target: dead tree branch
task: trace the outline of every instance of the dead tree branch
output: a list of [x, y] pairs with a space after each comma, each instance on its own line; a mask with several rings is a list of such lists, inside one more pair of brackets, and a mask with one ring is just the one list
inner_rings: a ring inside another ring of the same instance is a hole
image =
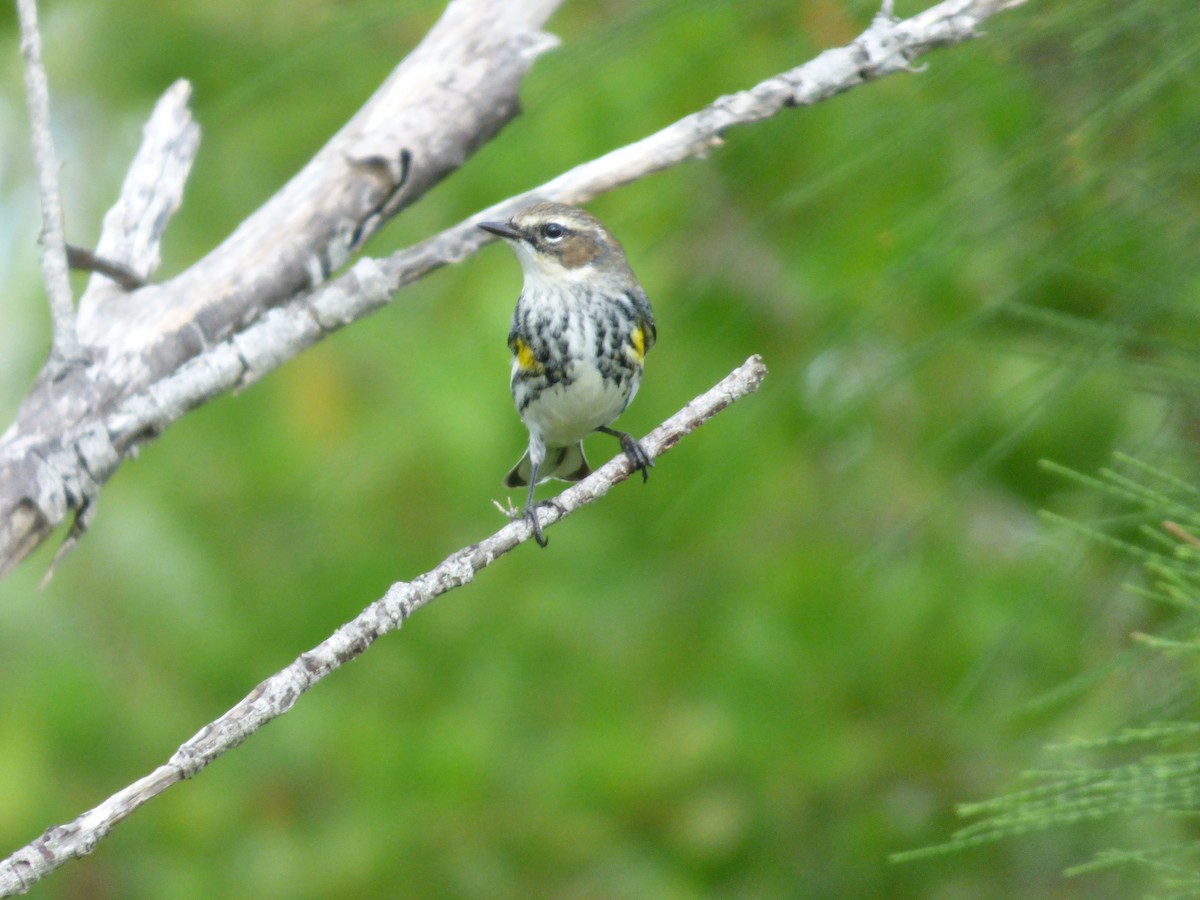
[[[181, 79], [170, 87], [158, 101], [143, 131], [143, 139], [114, 205], [105, 216], [94, 255], [108, 262], [126, 268], [143, 281], [149, 281], [159, 267], [161, 245], [171, 218], [181, 205], [188, 176], [199, 148], [200, 128], [193, 120], [189, 106], [191, 86]], [[93, 276], [80, 299], [81, 331], [100, 330], [94, 322], [96, 310], [118, 302], [128, 291], [107, 276]]]
[[17, 5], [21, 36], [20, 43], [24, 66], [24, 78], [34, 162], [36, 169], [43, 221], [40, 239], [43, 277], [50, 309], [53, 331], [49, 368], [57, 373], [81, 360], [82, 352], [76, 331], [74, 303], [69, 280], [64, 218], [59, 179], [59, 166], [51, 131], [48, 82], [42, 58], [35, 0], [18, 0]]
[[[483, 540], [450, 555], [438, 566], [410, 582], [398, 582], [327, 639], [260, 684], [228, 712], [207, 725], [183, 745], [165, 763], [68, 824], [49, 828], [42, 836], [0, 862], [0, 897], [22, 892], [67, 861], [89, 854], [117, 823], [175, 783], [194, 776], [223, 753], [235, 747], [267, 723], [290, 710], [302, 694], [326, 676], [361, 654], [380, 637], [399, 628], [413, 613], [442, 594], [471, 582], [477, 573], [532, 536], [531, 525], [522, 516]], [[708, 391], [693, 400], [644, 438], [641, 445], [656, 459], [713, 416], [759, 387], [768, 372], [760, 357], [754, 356]], [[538, 509], [544, 529], [603, 496], [632, 472], [627, 457], [622, 453]]]
[[[156, 435], [157, 426], [131, 436], [110, 433], [104, 423], [120, 409], [154, 402], [156, 396], [173, 392], [160, 386], [189, 361], [226, 346], [273, 309], [309, 292], [343, 264], [382, 224], [456, 168], [518, 112], [517, 91], [533, 60], [556, 42], [539, 30], [559, 0], [454, 0], [420, 45], [400, 64], [362, 108], [290, 182], [204, 258], [171, 280], [127, 293], [105, 277], [95, 276], [80, 303], [76, 332], [88, 359], [66, 368], [46, 366], [22, 404], [15, 422], [0, 439], [0, 576], [9, 570], [44, 540], [51, 530], [74, 515], [73, 541], [87, 524], [100, 488], [136, 443]], [[97, 255], [146, 275], [156, 266], [161, 229], [179, 201], [198, 135], [186, 109], [187, 86], [180, 83], [167, 92], [155, 114], [164, 131], [147, 134], [118, 202], [108, 215]]]
[[[315, 160], [319, 177], [305, 170], [213, 253], [171, 282], [80, 307], [84, 343], [105, 348], [103, 362], [49, 387], [40, 379], [14, 426], [0, 440], [0, 575], [13, 567], [71, 514], [88, 513], [101, 487], [127, 455], [195, 406], [253, 381], [333, 331], [387, 304], [395, 292], [438, 267], [463, 260], [489, 239], [474, 223], [507, 215], [534, 196], [575, 203], [713, 150], [729, 128], [761, 121], [793, 106], [809, 105], [891, 73], [913, 71], [913, 61], [929, 51], [976, 37], [983, 21], [1023, 0], [947, 0], [907, 20], [896, 20], [889, 1], [858, 39], [742, 92], [725, 97], [646, 138], [584, 164], [534, 190], [498, 204], [421, 243], [383, 259], [364, 258], [334, 280], [320, 283], [362, 244], [362, 236], [460, 162], [514, 112], [518, 82], [548, 39], [528, 30], [549, 14], [550, 0], [528, 9], [505, 31], [490, 20], [484, 36], [468, 31], [503, 59], [501, 84], [474, 59], [476, 87], [490, 104], [507, 97], [498, 119], [479, 120], [480, 110], [460, 105], [474, 98], [457, 82], [448, 110], [429, 100], [429, 72], [457, 79], [461, 53], [439, 29], [462, 39], [463, 7], [492, 7], [493, 17], [522, 5], [494, 0], [456, 0], [426, 40]], [[274, 229], [289, 220], [267, 210], [277, 203], [290, 208], [306, 196], [331, 194], [330, 182], [340, 186], [337, 197], [357, 197], [351, 208], [321, 216], [320, 236], [293, 236], [276, 248]], [[422, 87], [406, 90], [404, 112], [425, 115], [408, 129], [400, 112], [382, 115], [376, 103], [405, 69]], [[270, 247], [269, 266], [256, 268], [252, 248]], [[455, 153], [446, 153], [438, 129], [447, 129]]]

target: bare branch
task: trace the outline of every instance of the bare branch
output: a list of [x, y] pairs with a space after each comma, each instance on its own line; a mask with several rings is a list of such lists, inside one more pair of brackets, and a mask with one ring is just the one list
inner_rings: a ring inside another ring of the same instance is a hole
[[[41, 837], [0, 862], [0, 896], [26, 892], [31, 885], [71, 859], [89, 854], [117, 823], [175, 783], [194, 776], [223, 753], [235, 747], [267, 723], [289, 711], [303, 693], [344, 664], [356, 658], [380, 637], [399, 628], [410, 615], [442, 594], [471, 582], [477, 573], [532, 536], [532, 528], [524, 517], [512, 521], [484, 540], [455, 552], [433, 569], [408, 583], [399, 582], [326, 640], [262, 683], [220, 718], [208, 724], [174, 753], [169, 761], [68, 824], [48, 829]], [[710, 418], [759, 387], [768, 372], [761, 358], [755, 355], [710, 390], [696, 398], [640, 441], [651, 458], [659, 457]], [[627, 457], [621, 454], [538, 509], [544, 529], [599, 498], [632, 472]]]
[[[95, 254], [99, 258], [127, 269], [142, 281], [149, 281], [160, 263], [160, 250], [167, 226], [182, 202], [185, 185], [199, 147], [200, 128], [193, 120], [189, 106], [191, 85], [181, 79], [171, 86], [158, 101], [143, 130], [143, 138], [122, 186], [117, 201], [105, 216]], [[87, 337], [95, 328], [96, 311], [105, 303], [137, 286], [114, 284], [109, 277], [92, 277], [79, 301], [79, 331], [84, 342], [96, 344]]]
[[[413, 247], [399, 251], [379, 262], [379, 270], [392, 293], [444, 265], [458, 262], [495, 239], [476, 227], [478, 222], [505, 218], [534, 199], [549, 199], [574, 205], [693, 158], [701, 158], [722, 144], [724, 133], [733, 127], [758, 123], [792, 107], [813, 105], [852, 88], [893, 73], [916, 71], [911, 63], [922, 54], [978, 36], [981, 23], [994, 14], [1021, 4], [1026, 0], [947, 0], [905, 21], [891, 17], [891, 3], [886, 3], [867, 30], [848, 46], [823, 51], [817, 58], [739, 93], [731, 94], [643, 139], [578, 166], [539, 187], [499, 203]], [[362, 311], [347, 309], [347, 322], [375, 308], [367, 304]]]
[[397, 291], [445, 265], [460, 262], [494, 239], [476, 226], [478, 222], [505, 218], [534, 199], [550, 199], [576, 204], [689, 159], [702, 156], [720, 144], [727, 129], [764, 120], [791, 106], [813, 104], [888, 73], [912, 70], [911, 62], [919, 53], [972, 38], [984, 18], [1024, 0], [948, 0], [910, 20], [897, 21], [882, 12], [858, 39], [845, 47], [826, 51], [811, 61], [742, 92], [727, 96], [643, 139], [574, 168], [539, 187], [496, 204], [418, 244], [379, 260], [363, 258], [342, 276], [267, 315], [232, 339], [189, 362], [149, 393], [130, 399], [104, 425], [121, 452], [149, 436], [157, 435], [182, 414], [222, 393], [248, 385], [332, 332], [386, 305]]
[[[319, 247], [306, 240], [303, 252], [287, 249], [293, 274], [270, 286], [274, 292], [266, 305], [246, 285], [268, 285], [266, 269], [243, 278], [235, 267], [202, 277], [222, 248], [170, 283], [146, 288], [107, 306], [96, 338], [115, 355], [115, 361], [89, 375], [88, 385], [112, 385], [83, 411], [56, 419], [32, 436], [19, 426], [0, 439], [0, 576], [13, 566], [74, 510], [87, 507], [127, 454], [193, 408], [225, 392], [254, 381], [335, 330], [385, 305], [396, 291], [444, 265], [461, 261], [491, 239], [474, 224], [509, 214], [534, 197], [576, 203], [713, 150], [729, 128], [759, 122], [791, 107], [812, 104], [887, 74], [913, 71], [913, 60], [928, 51], [978, 36], [981, 22], [1021, 0], [947, 0], [907, 20], [897, 21], [887, 5], [858, 39], [742, 92], [729, 95], [641, 140], [582, 165], [533, 190], [506, 200], [415, 246], [379, 260], [364, 258], [336, 279], [317, 285], [329, 271], [330, 252], [340, 259], [357, 245], [357, 228], [377, 226], [368, 205], [325, 234]], [[386, 130], [387, 152], [367, 156], [357, 145], [348, 158], [380, 161], [366, 165], [371, 172], [414, 144]], [[540, 44], [525, 35], [525, 55], [504, 65], [512, 92]], [[437, 127], [455, 129], [459, 106], [453, 120], [423, 120], [414, 132], [425, 136], [432, 151]], [[377, 123], [376, 97], [340, 134], [364, 135], [363, 117]], [[225, 244], [252, 233], [257, 247], [270, 237], [248, 221]], [[382, 211], [395, 201], [379, 185], [369, 197]], [[337, 172], [361, 172], [341, 157], [330, 163]], [[219, 326], [201, 329], [197, 323], [198, 309]], [[414, 153], [419, 184], [427, 184], [419, 153]], [[456, 132], [469, 148], [483, 138]], [[431, 46], [444, 57], [444, 37], [431, 42]], [[481, 88], [495, 89], [494, 79], [478, 78]], [[443, 173], [449, 164], [443, 156], [434, 168]], [[402, 199], [407, 203], [414, 188], [405, 186]], [[162, 334], [162, 322], [170, 322], [171, 336]], [[291, 184], [279, 196], [295, 193]], [[416, 70], [433, 65], [428, 58]]]
[[41, 251], [43, 277], [52, 318], [53, 334], [50, 358], [52, 368], [57, 371], [82, 361], [83, 353], [76, 334], [74, 304], [69, 279], [58, 162], [50, 127], [49, 93], [46, 73], [42, 60], [40, 37], [38, 30], [36, 0], [17, 0], [21, 39], [20, 43], [24, 65], [24, 78], [32, 145], [42, 212]]
[[420, 197], [516, 116], [518, 86], [535, 58], [557, 43], [538, 29], [559, 0], [454, 0], [417, 48], [404, 59], [364, 105], [286, 185], [242, 223], [216, 248], [170, 281], [131, 296], [99, 297], [80, 335], [85, 344], [102, 347], [110, 359], [109, 367], [122, 383], [148, 384], [196, 353], [198, 344], [217, 344], [265, 312], [313, 289], [342, 267], [372, 234], [394, 214]]
[[[158, 385], [190, 359], [214, 347], [224, 348], [272, 309], [312, 290], [345, 262], [382, 223], [450, 173], [516, 114], [518, 87], [535, 58], [556, 43], [539, 29], [560, 0], [452, 0], [438, 23], [366, 103], [301, 172], [209, 254], [175, 278], [128, 293], [103, 278], [93, 278], [80, 304], [79, 340], [90, 353], [90, 363], [65, 374], [44, 369], [19, 410], [17, 421], [0, 439], [0, 576], [10, 569], [60, 524], [76, 513], [72, 540], [82, 533], [81, 510], [92, 510], [99, 488], [117, 466], [129, 445], [119, 449], [102, 424], [120, 407], [151, 401]], [[186, 110], [187, 86], [181, 82], [161, 100], [118, 204], [107, 218], [97, 254], [147, 275], [157, 262], [157, 248], [166, 215], [177, 206], [198, 135]]]

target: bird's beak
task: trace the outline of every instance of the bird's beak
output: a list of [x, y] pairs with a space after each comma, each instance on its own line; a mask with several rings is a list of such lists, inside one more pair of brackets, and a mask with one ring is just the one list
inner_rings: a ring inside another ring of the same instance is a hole
[[477, 226], [497, 236], [510, 240], [525, 240], [524, 233], [516, 229], [509, 222], [480, 222]]

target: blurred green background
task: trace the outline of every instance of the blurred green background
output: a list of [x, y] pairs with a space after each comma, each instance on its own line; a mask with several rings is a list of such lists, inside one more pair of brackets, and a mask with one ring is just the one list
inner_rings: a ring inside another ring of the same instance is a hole
[[[729, 135], [723, 149], [588, 205], [622, 240], [655, 306], [660, 338], [624, 427], [642, 434], [756, 351], [772, 370], [760, 393], [720, 416], [659, 462], [647, 486], [630, 482], [551, 532], [547, 551], [528, 545], [416, 617], [236, 751], [139, 811], [86, 859], [54, 873], [32, 893], [43, 897], [1014, 897], [1130, 896], [1146, 887], [1139, 870], [1064, 879], [1060, 871], [1103, 848], [1194, 837], [1195, 825], [1098, 823], [915, 864], [890, 865], [888, 853], [942, 841], [956, 825], [954, 804], [998, 792], [1051, 741], [1105, 733], [1135, 712], [1132, 678], [1106, 667], [1164, 613], [1124, 593], [1125, 560], [1040, 523], [1038, 509], [1102, 518], [1105, 502], [1037, 468], [1042, 457], [1091, 472], [1123, 449], [1195, 478], [1200, 113], [1189, 77], [1200, 61], [1200, 7], [1193, 0], [1033, 1], [988, 23], [986, 38], [928, 56], [924, 74], [893, 78]], [[496, 246], [401, 293], [390, 307], [306, 353], [251, 389], [192, 413], [120, 470], [102, 494], [93, 529], [44, 593], [35, 589], [54, 549], [49, 545], [0, 585], [0, 854], [6, 854], [151, 770], [203, 725], [385, 591], [502, 524], [491, 504], [526, 438], [508, 397], [506, 333], [521, 276], [511, 253]], [[363, 101], [441, 12], [437, 2], [59, 0], [41, 11], [72, 241], [91, 244], [156, 97], [178, 76], [191, 79], [204, 138], [183, 208], [168, 234], [162, 277], [185, 268], [277, 189]], [[876, 10], [861, 0], [607, 2], [568, 2], [549, 25], [564, 45], [537, 63], [522, 92], [525, 112], [462, 170], [390, 225], [367, 251], [382, 255], [857, 35]], [[45, 355], [50, 327], [37, 272], [38, 214], [28, 151], [13, 10], [0, 10], [0, 272], [0, 422], [8, 424]], [[595, 461], [616, 449], [602, 437], [589, 446]]]

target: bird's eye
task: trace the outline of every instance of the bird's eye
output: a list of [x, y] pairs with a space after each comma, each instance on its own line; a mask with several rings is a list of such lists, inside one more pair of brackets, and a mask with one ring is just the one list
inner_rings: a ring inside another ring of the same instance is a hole
[[540, 227], [539, 233], [542, 238], [549, 242], [556, 243], [562, 240], [567, 232], [566, 227], [557, 222], [547, 222]]

